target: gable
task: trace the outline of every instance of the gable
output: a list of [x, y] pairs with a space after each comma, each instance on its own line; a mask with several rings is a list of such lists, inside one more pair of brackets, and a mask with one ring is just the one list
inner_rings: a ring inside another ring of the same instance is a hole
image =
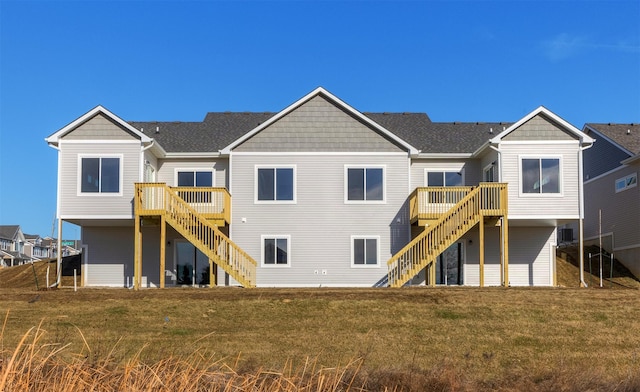
[[66, 140], [137, 140], [138, 138], [119, 124], [112, 121], [102, 113], [98, 113], [87, 120], [62, 137]]
[[578, 140], [577, 136], [569, 132], [550, 119], [541, 114], [537, 114], [505, 136], [504, 136], [502, 140], [509, 141], [514, 141], [551, 140]]
[[318, 94], [252, 136], [234, 148], [234, 151], [269, 152], [394, 152], [407, 151], [406, 147], [400, 145], [358, 119], [320, 94]]

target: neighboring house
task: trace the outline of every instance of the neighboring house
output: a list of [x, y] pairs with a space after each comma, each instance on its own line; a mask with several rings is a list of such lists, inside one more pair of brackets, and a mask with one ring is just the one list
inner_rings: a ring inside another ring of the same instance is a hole
[[33, 259], [37, 260], [54, 257], [51, 252], [52, 249], [48, 246], [46, 242], [38, 235], [33, 235], [25, 234], [24, 253]]
[[433, 123], [425, 113], [362, 113], [320, 87], [277, 113], [208, 113], [202, 122], [126, 122], [100, 105], [45, 139], [58, 152], [58, 219], [82, 226], [83, 284], [89, 286], [163, 287], [180, 285], [309, 286], [374, 286], [416, 284], [551, 286], [555, 284], [555, 249], [557, 226], [580, 221], [583, 203], [581, 173], [582, 153], [594, 140], [542, 106], [514, 123]]
[[30, 261], [32, 259], [29, 255], [25, 254], [25, 247], [26, 239], [19, 225], [0, 225], [0, 266], [11, 266], [20, 265]]
[[592, 148], [584, 152], [585, 221], [584, 235], [589, 244], [601, 245], [605, 251], [614, 254], [635, 276], [640, 277], [640, 187], [638, 187], [638, 173], [640, 169], [640, 124], [603, 124], [587, 123], [582, 131], [598, 141]]

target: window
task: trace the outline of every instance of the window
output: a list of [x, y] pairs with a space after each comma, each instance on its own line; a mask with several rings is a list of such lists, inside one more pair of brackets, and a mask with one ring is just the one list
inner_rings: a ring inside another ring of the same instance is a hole
[[85, 193], [116, 194], [120, 193], [121, 172], [120, 161], [120, 157], [80, 157], [80, 192]]
[[375, 236], [351, 236], [352, 244], [352, 266], [378, 266], [379, 254], [379, 237]]
[[560, 194], [560, 158], [521, 158], [522, 190], [522, 194]]
[[213, 175], [212, 171], [185, 171], [179, 170], [177, 173], [177, 186], [186, 187], [213, 187]]
[[384, 201], [384, 167], [368, 167], [364, 168], [360, 167], [346, 167], [346, 201]]
[[295, 167], [256, 167], [256, 201], [261, 202], [295, 202]]
[[[179, 169], [176, 173], [178, 187], [213, 187], [213, 172], [210, 170], [187, 170]], [[179, 191], [178, 193], [187, 203], [210, 203], [212, 200], [212, 196], [211, 192], [205, 191]]]
[[464, 182], [463, 179], [463, 175], [462, 171], [427, 171], [426, 174], [427, 182], [427, 186], [436, 186], [445, 187], [462, 186]]
[[633, 173], [633, 174], [627, 176], [616, 180], [615, 183], [615, 189], [616, 193], [619, 192], [626, 190], [633, 187], [637, 186], [637, 173]]
[[288, 266], [290, 262], [289, 258], [290, 252], [290, 236], [287, 235], [271, 236], [264, 235], [266, 236], [262, 236], [262, 266]]

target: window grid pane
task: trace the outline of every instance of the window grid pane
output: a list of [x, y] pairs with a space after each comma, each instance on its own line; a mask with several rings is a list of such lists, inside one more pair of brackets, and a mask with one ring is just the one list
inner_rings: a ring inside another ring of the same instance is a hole
[[275, 200], [275, 193], [274, 180], [275, 182], [274, 173], [274, 169], [258, 169], [258, 200]]
[[82, 158], [81, 162], [82, 166], [81, 171], [81, 192], [99, 192], [99, 164], [100, 166], [99, 158]]
[[365, 184], [364, 169], [349, 168], [347, 172], [348, 176], [348, 200], [365, 200], [365, 195], [364, 188]]
[[559, 193], [559, 159], [541, 159], [541, 173], [542, 175], [540, 180], [542, 193]]
[[378, 263], [377, 258], [377, 239], [366, 239], [365, 260], [367, 265], [375, 265]]
[[195, 175], [195, 186], [200, 187], [212, 187], [213, 185], [213, 179], [212, 172], [208, 171], [206, 172], [196, 172]]
[[276, 240], [277, 246], [276, 264], [286, 264], [288, 263], [287, 246], [287, 239], [281, 238]]
[[366, 200], [383, 200], [383, 170], [380, 168], [366, 169]]
[[353, 247], [354, 251], [354, 264], [364, 264], [365, 262], [365, 239], [354, 239]]
[[522, 159], [522, 189], [523, 193], [540, 193], [540, 159]]
[[101, 192], [106, 193], [115, 193], [119, 192], [119, 158], [101, 158]]
[[275, 246], [275, 239], [265, 239], [264, 242], [264, 263], [267, 264], [275, 264], [275, 253], [276, 255]]
[[183, 187], [192, 187], [195, 185], [194, 182], [194, 176], [193, 172], [189, 171], [188, 172], [184, 171], [186, 172], [178, 172], [178, 184], [176, 185]]
[[293, 178], [293, 168], [277, 168], [276, 171], [276, 200], [293, 200], [294, 189]]

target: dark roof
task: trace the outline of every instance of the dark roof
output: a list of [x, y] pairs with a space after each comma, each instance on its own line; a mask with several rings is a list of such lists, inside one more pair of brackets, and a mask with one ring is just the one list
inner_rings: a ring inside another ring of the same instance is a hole
[[144, 133], [153, 138], [168, 152], [217, 152], [274, 115], [276, 113], [238, 112], [213, 112], [207, 114], [203, 122], [130, 122], [131, 125], [138, 129], [144, 129]]
[[[153, 138], [168, 152], [217, 152], [278, 113], [270, 112], [213, 112], [207, 114], [203, 122], [128, 122], [135, 128], [144, 130], [144, 133]], [[471, 153], [475, 151], [491, 138], [512, 124], [509, 123], [433, 123], [426, 113], [367, 113], [363, 114], [411, 145], [425, 153]]]
[[0, 225], [0, 238], [8, 239], [13, 240], [15, 237], [19, 229], [19, 225]]
[[625, 149], [631, 152], [635, 155], [640, 154], [640, 124], [633, 123], [629, 124], [603, 123], [587, 123], [586, 126], [594, 129], [613, 141]]
[[432, 122], [425, 113], [363, 113], [368, 117], [424, 153], [471, 153], [475, 151], [490, 139], [510, 126], [512, 123], [456, 122], [451, 123], [437, 122]]

